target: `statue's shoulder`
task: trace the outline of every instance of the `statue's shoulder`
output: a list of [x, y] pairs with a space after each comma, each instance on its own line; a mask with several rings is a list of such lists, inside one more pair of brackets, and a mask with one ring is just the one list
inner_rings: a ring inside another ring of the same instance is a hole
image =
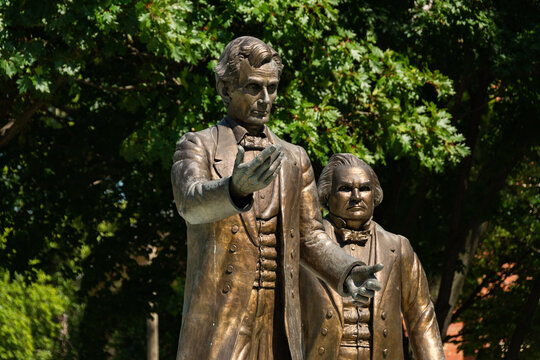
[[375, 225], [375, 230], [377, 235], [377, 239], [383, 241], [388, 244], [390, 245], [399, 246], [401, 243], [402, 239], [406, 239], [402, 236], [397, 234], [395, 234], [384, 229], [381, 225], [374, 221]]
[[199, 144], [215, 143], [217, 138], [218, 130], [217, 124], [204, 129], [197, 131], [191, 131], [184, 134], [177, 143], [177, 148], [180, 144], [188, 142]]
[[403, 248], [403, 251], [408, 252], [412, 251], [412, 248], [408, 239], [401, 235], [392, 233], [384, 229], [382, 226], [375, 222], [375, 225], [377, 236], [378, 241], [380, 241], [387, 247], [398, 249], [401, 253]]
[[298, 151], [295, 149], [299, 147], [299, 146], [292, 144], [284, 140], [279, 137], [274, 133], [271, 130], [270, 132], [275, 142], [280, 145], [284, 148], [290, 151], [293, 150]]

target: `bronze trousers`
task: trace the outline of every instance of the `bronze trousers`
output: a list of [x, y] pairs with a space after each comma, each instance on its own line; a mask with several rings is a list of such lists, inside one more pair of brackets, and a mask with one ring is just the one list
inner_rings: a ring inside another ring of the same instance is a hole
[[288, 348], [288, 342], [285, 333], [283, 323], [283, 310], [279, 300], [279, 296], [276, 296], [277, 289], [269, 288], [254, 288], [251, 293], [249, 302], [241, 324], [239, 333], [236, 341], [231, 360], [285, 360], [290, 359], [290, 354]]

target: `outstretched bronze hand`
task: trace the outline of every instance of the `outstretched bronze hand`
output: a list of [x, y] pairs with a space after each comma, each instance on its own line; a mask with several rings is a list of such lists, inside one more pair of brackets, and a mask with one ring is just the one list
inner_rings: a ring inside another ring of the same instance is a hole
[[230, 185], [230, 192], [233, 199], [241, 199], [255, 192], [264, 188], [271, 183], [273, 179], [277, 176], [281, 167], [284, 154], [280, 145], [272, 145], [267, 147], [252, 160], [246, 163], [242, 163], [244, 158], [244, 149], [238, 145], [238, 152], [236, 157]]
[[375, 291], [381, 290], [381, 285], [374, 274], [383, 269], [384, 265], [380, 263], [372, 266], [364, 265], [354, 266], [345, 281], [347, 295], [352, 296], [354, 304], [358, 306], [365, 306], [369, 304], [370, 299], [374, 297]]

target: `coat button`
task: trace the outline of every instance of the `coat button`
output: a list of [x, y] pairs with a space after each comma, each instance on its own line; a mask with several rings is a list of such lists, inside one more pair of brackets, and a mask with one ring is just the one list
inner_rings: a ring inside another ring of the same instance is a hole
[[320, 355], [324, 354], [325, 350], [325, 348], [321, 346], [320, 348], [319, 346], [318, 352]]
[[383, 357], [386, 358], [388, 354], [388, 349], [385, 348], [382, 353], [383, 353]]
[[290, 229], [290, 235], [292, 239], [294, 236], [294, 229]]
[[294, 276], [294, 273], [292, 269], [290, 272], [290, 274], [291, 280]]
[[383, 331], [383, 336], [386, 337], [387, 337], [388, 333], [388, 329], [385, 328]]
[[222, 292], [226, 294], [227, 293], [231, 290], [231, 286], [228, 284], [226, 284], [223, 288]]
[[294, 250], [292, 250], [290, 254], [291, 259], [294, 259]]
[[231, 228], [232, 233], [235, 234], [238, 232], [239, 228], [237, 224], [234, 224]]
[[294, 298], [295, 296], [294, 290], [292, 290], [291, 293], [291, 297]]
[[329, 319], [333, 317], [333, 311], [332, 309], [328, 309], [327, 314], [326, 312], [326, 317]]
[[231, 264], [229, 264], [226, 269], [226, 271], [229, 275], [230, 274], [234, 271], [234, 266]]
[[328, 329], [326, 328], [322, 328], [321, 330], [321, 334], [324, 336], [326, 336], [328, 332]]
[[237, 250], [237, 245], [235, 244], [231, 244], [229, 248], [229, 250], [231, 253], [235, 253]]
[[386, 313], [387, 312], [383, 311], [382, 310], [381, 315], [382, 320], [386, 320]]
[[261, 193], [260, 196], [261, 199], [264, 199], [265, 197], [264, 193]]

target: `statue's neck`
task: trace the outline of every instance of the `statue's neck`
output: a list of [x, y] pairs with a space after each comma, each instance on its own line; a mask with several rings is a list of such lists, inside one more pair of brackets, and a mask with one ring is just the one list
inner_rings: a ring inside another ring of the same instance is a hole
[[369, 229], [371, 222], [372, 218], [371, 218], [366, 222], [357, 221], [351, 220], [346, 220], [334, 215], [330, 213], [329, 212], [328, 216], [330, 220], [334, 225], [335, 227], [339, 228], [343, 228], [347, 229], [360, 231], [361, 230], [365, 230]]
[[265, 126], [265, 124], [261, 125], [257, 125], [249, 124], [243, 122], [229, 115], [227, 115], [229, 119], [230, 119], [235, 123], [245, 129], [249, 135], [255, 136], [259, 136], [263, 133]]

